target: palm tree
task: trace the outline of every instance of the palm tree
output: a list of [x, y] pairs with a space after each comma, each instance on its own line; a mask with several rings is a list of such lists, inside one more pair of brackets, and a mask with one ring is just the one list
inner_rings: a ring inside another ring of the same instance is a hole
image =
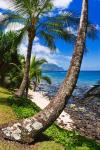
[[[34, 82], [34, 86], [33, 90], [35, 91], [37, 86], [42, 82], [40, 81], [45, 81], [49, 84], [51, 84], [51, 79], [47, 76], [43, 76], [42, 73], [42, 64], [46, 63], [48, 62], [44, 59], [36, 59], [36, 56], [33, 56], [30, 64], [29, 77], [29, 85], [31, 81], [33, 85]], [[20, 65], [21, 66], [17, 66], [17, 64], [13, 63], [8, 64], [11, 65], [15, 68], [16, 68], [18, 72], [18, 76], [15, 75], [16, 76], [12, 76], [12, 80], [14, 77], [15, 79], [19, 77], [17, 76], [21, 77], [21, 79], [24, 73], [25, 58], [23, 55], [19, 55]], [[31, 85], [30, 86], [31, 88]]]
[[70, 31], [65, 29], [68, 27], [73, 24], [76, 25], [79, 19], [80, 18], [75, 18], [73, 14], [69, 12], [66, 13], [62, 15], [57, 15], [49, 17], [49, 13], [53, 7], [52, 2], [52, 0], [30, 0], [15, 0], [11, 3], [13, 3], [14, 9], [16, 11], [3, 11], [5, 15], [4, 19], [2, 19], [1, 23], [1, 27], [3, 24], [5, 28], [9, 23], [11, 23], [18, 22], [23, 24], [24, 26], [22, 29], [22, 34], [26, 33], [27, 31], [28, 39], [28, 46], [26, 60], [24, 72], [24, 76], [20, 87], [17, 93], [15, 94], [18, 96], [22, 96], [24, 93], [25, 88], [28, 86], [29, 78], [29, 72], [31, 55], [33, 42], [36, 36], [37, 36], [43, 39], [47, 45], [51, 50], [55, 50], [56, 48], [55, 39], [63, 39], [68, 42], [73, 42], [75, 39], [75, 35]]
[[47, 76], [43, 76], [42, 73], [42, 68], [41, 68], [44, 63], [46, 63], [48, 62], [44, 59], [36, 59], [36, 57], [32, 57], [32, 60], [30, 66], [30, 78], [34, 84], [34, 90], [35, 92], [36, 88], [43, 79], [45, 81], [49, 84], [51, 84], [51, 81], [49, 77]]
[[76, 85], [78, 78], [82, 61], [83, 56], [84, 52], [85, 41], [86, 37], [87, 30], [88, 12], [88, 0], [83, 0], [82, 11], [80, 22], [80, 24], [77, 38], [75, 46], [74, 51], [69, 69], [65, 79], [61, 86], [56, 95], [47, 107], [35, 116], [27, 119], [23, 120], [20, 122], [10, 125], [8, 125], [8, 127], [2, 129], [1, 131], [1, 135], [6, 138], [9, 139], [23, 142], [27, 142], [29, 143], [33, 141], [34, 141], [34, 139], [46, 129], [58, 118], [60, 114], [63, 110], [71, 95]]

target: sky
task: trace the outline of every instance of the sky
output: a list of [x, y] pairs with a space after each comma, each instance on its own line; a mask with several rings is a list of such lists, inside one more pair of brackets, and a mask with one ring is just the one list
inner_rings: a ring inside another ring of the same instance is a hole
[[[99, 17], [100, 11], [100, 7], [99, 9], [100, 4], [100, 0], [89, 0], [89, 20], [94, 24], [95, 24], [98, 30], [98, 37], [95, 41], [87, 40], [87, 44], [88, 52], [84, 54], [81, 70], [100, 70], [100, 30], [100, 15]], [[58, 65], [59, 66], [64, 68], [65, 70], [68, 69], [72, 55], [74, 47], [75, 46], [68, 43], [64, 43], [63, 41], [59, 40], [56, 43], [57, 49], [55, 53], [53, 54], [50, 53], [50, 49], [39, 39], [36, 37], [34, 42], [33, 45], [32, 55], [36, 55], [38, 59], [39, 58], [45, 58], [49, 63], [53, 63]], [[72, 10], [80, 14], [81, 10], [82, 0], [52, 0], [55, 8], [67, 8], [68, 10]], [[19, 48], [20, 52], [24, 54], [25, 56], [27, 49], [27, 37], [26, 35], [23, 39], [22, 43]], [[4, 8], [5, 9], [9, 8], [8, 1], [12, 1], [10, 0], [0, 0], [0, 8]]]

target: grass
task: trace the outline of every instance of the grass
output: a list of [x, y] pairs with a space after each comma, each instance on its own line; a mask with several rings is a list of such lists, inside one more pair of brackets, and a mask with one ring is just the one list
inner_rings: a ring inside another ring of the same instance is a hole
[[94, 141], [81, 136], [76, 132], [68, 131], [66, 131], [62, 129], [55, 125], [53, 125], [45, 131], [46, 136], [47, 135], [56, 142], [57, 142], [63, 145], [66, 149], [71, 150], [100, 150], [100, 145], [98, 144]]
[[8, 99], [8, 103], [13, 109], [13, 110], [16, 114], [17, 118], [21, 119], [33, 116], [34, 115], [41, 110], [39, 109], [41, 108], [37, 107], [34, 103], [32, 103], [30, 99], [26, 99], [25, 97], [21, 98], [13, 98], [13, 96], [10, 96]]
[[60, 144], [59, 144], [54, 141], [51, 142], [49, 141], [45, 142], [42, 142], [39, 146], [39, 150], [65, 150], [63, 146]]
[[[25, 147], [17, 143], [18, 144], [14, 143], [5, 141], [0, 142], [0, 150], [21, 150], [25, 149], [30, 150], [65, 150], [63, 149], [70, 150], [100, 150], [100, 145], [95, 142], [95, 141], [87, 139], [86, 138], [81, 136], [76, 132], [64, 131], [66, 130], [61, 129], [55, 125], [54, 124], [43, 133], [51, 139], [51, 141], [43, 141], [38, 143], [38, 144], [27, 146], [29, 147], [25, 146]], [[1, 106], [6, 108], [4, 109], [2, 109], [0, 113], [5, 113], [5, 117], [6, 119], [7, 111], [9, 111], [10, 112], [9, 117], [7, 115], [7, 122], [14, 116], [15, 120], [17, 118], [26, 118], [32, 116], [38, 112], [39, 110], [39, 108], [29, 100], [28, 100], [24, 98], [18, 99], [16, 100], [12, 97], [10, 92], [5, 89], [0, 88], [1, 93], [0, 96], [0, 105], [3, 105]], [[5, 120], [4, 119], [3, 115], [2, 117], [1, 115], [2, 120]], [[3, 121], [0, 123], [1, 125]], [[10, 119], [8, 119], [9, 118], [10, 116]]]
[[33, 145], [24, 145], [17, 143], [9, 141], [0, 140], [0, 150], [65, 150], [63, 146], [62, 145], [57, 143], [53, 141], [50, 141], [40, 142]]
[[[12, 93], [8, 90], [4, 88], [0, 87], [0, 125], [20, 118], [25, 118], [31, 116], [35, 114], [39, 111], [39, 108], [29, 100], [28, 99], [28, 104], [26, 100], [27, 99], [24, 99], [24, 103], [23, 104], [23, 99], [19, 99], [16, 104], [16, 101], [13, 101], [12, 97]], [[22, 145], [18, 143], [9, 141], [1, 140], [0, 138], [0, 150], [64, 150], [64, 147], [60, 144], [57, 143], [53, 141], [45, 141], [41, 142], [43, 141], [37, 143], [33, 145]]]
[[13, 113], [13, 109], [8, 105], [7, 100], [8, 97], [11, 96], [11, 92], [6, 89], [0, 87], [0, 124], [8, 123], [10, 121], [16, 120], [17, 118], [14, 112]]

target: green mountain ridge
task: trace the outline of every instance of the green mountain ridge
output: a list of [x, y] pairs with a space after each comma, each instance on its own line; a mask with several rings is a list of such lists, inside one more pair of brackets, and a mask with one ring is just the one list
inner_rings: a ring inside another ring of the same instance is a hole
[[45, 71], [64, 71], [64, 69], [63, 68], [58, 66], [59, 65], [53, 64], [49, 64], [51, 63], [47, 64], [43, 64], [42, 66], [42, 70]]

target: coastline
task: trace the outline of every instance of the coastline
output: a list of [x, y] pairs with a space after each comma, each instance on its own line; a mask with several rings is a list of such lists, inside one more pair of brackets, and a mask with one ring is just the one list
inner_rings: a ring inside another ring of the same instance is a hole
[[[31, 98], [31, 101], [35, 103], [39, 108], [40, 106], [40, 109], [44, 109], [50, 102], [49, 97], [44, 94], [46, 93], [40, 92], [34, 92], [31, 90], [29, 90], [29, 98]], [[56, 123], [59, 127], [64, 128], [62, 125], [62, 121], [64, 126], [65, 125], [68, 127], [65, 127], [69, 130], [72, 130], [73, 129], [72, 124], [73, 123], [72, 119], [71, 119], [69, 114], [64, 111], [63, 111], [59, 117], [56, 121]]]
[[[83, 99], [80, 101], [78, 97], [76, 97], [76, 100], [74, 102], [72, 101], [67, 105], [65, 109], [61, 114], [57, 120], [55, 122], [59, 127], [64, 129], [67, 130], [72, 130], [77, 131], [82, 135], [95, 140], [100, 143], [100, 114], [99, 116], [100, 110], [99, 112], [100, 103], [99, 98], [90, 97], [90, 99]], [[34, 91], [30, 90], [29, 93], [30, 98], [36, 105], [42, 109], [44, 109], [50, 102], [50, 98], [46, 92], [40, 91], [32, 92]], [[83, 101], [85, 100], [85, 102]]]

